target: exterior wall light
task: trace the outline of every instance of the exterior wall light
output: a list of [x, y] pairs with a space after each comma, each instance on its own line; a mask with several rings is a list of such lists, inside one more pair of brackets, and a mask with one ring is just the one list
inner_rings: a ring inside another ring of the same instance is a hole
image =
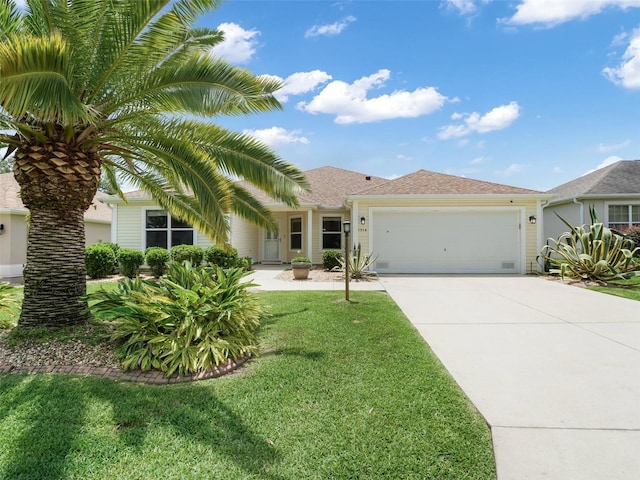
[[5, 230], [4, 224], [0, 224], [0, 235], [4, 234]]
[[360, 219], [360, 223], [361, 225], [365, 225], [366, 221], [366, 220], [365, 216], [361, 216]]
[[536, 224], [537, 220], [535, 216], [534, 215], [530, 215], [532, 216], [529, 216], [529, 223], [532, 224]]

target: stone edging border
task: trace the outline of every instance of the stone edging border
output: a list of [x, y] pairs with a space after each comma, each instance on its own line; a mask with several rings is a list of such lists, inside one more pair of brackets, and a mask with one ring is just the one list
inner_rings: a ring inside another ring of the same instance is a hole
[[166, 378], [163, 372], [156, 370], [152, 370], [144, 372], [139, 370], [126, 372], [116, 368], [104, 367], [78, 366], [51, 366], [29, 367], [16, 367], [8, 365], [0, 365], [0, 374], [61, 374], [99, 377], [114, 380], [134, 382], [144, 384], [161, 385], [183, 383], [215, 378], [225, 375], [235, 370], [251, 358], [251, 356], [236, 360], [231, 360], [226, 364], [193, 375], [177, 376]]

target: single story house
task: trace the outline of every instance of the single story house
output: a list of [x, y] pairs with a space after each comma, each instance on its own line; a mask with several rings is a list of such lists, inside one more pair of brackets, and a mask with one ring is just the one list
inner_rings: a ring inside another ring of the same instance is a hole
[[591, 223], [589, 209], [592, 205], [598, 214], [599, 218], [605, 225], [621, 230], [633, 226], [640, 226], [640, 160], [620, 161], [582, 176], [552, 189], [547, 192], [553, 196], [544, 206], [543, 213], [544, 234], [545, 238], [556, 238], [568, 230], [567, 226], [560, 220], [559, 215], [573, 225], [579, 226]]
[[[27, 238], [27, 228], [26, 217], [28, 213], [19, 196], [20, 188], [12, 173], [0, 174], [0, 281], [16, 280], [22, 277], [23, 267], [26, 262]], [[111, 210], [104, 204], [97, 201], [98, 195], [94, 202], [85, 214], [85, 223], [86, 245], [111, 240]]]
[[[231, 234], [230, 241], [242, 256], [248, 256], [261, 263], [286, 263], [301, 255], [310, 257], [315, 264], [321, 264], [324, 250], [345, 248], [344, 220], [352, 223], [349, 246], [361, 244], [363, 253], [371, 253], [378, 257], [373, 269], [381, 273], [487, 273], [524, 274], [538, 269], [536, 258], [542, 244], [542, 204], [552, 196], [542, 192], [421, 170], [392, 180], [327, 166], [305, 172], [312, 191], [299, 197], [299, 208], [294, 209], [273, 200], [249, 186], [245, 186], [272, 211], [279, 227], [275, 232], [266, 231], [232, 215], [230, 219]], [[187, 224], [171, 217], [161, 210], [144, 191], [126, 193], [127, 202], [115, 196], [100, 199], [111, 206], [113, 212], [111, 240], [122, 247], [144, 250], [149, 246], [158, 245], [168, 248], [183, 242], [207, 247], [212, 242]]]

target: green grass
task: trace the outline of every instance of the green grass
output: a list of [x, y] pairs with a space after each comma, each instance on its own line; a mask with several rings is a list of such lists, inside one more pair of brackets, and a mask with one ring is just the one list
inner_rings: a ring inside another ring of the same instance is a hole
[[[0, 309], [0, 331], [10, 328], [13, 328], [17, 322], [19, 314], [19, 310], [15, 310], [10, 314]], [[99, 289], [102, 288], [109, 290], [117, 288], [117, 282], [89, 282], [87, 285], [87, 292], [90, 293]], [[31, 335], [32, 339], [40, 338], [41, 340], [46, 341], [49, 336], [63, 337], [69, 329], [62, 329], [62, 331], [52, 333], [51, 331], [40, 331], [32, 332]], [[14, 287], [15, 297], [22, 302], [23, 296], [23, 286]], [[19, 333], [15, 332], [17, 335], [21, 335]]]
[[640, 301], [640, 277], [635, 277], [627, 280], [618, 280], [611, 282], [610, 286], [602, 287], [604, 286], [595, 286], [589, 288], [592, 290], [622, 297], [638, 301]]
[[233, 375], [195, 383], [159, 387], [59, 375], [0, 375], [0, 478], [14, 479], [269, 479], [495, 479], [495, 469], [489, 428], [394, 303], [380, 292], [352, 292], [352, 304], [340, 300], [340, 292], [270, 292], [260, 294], [272, 313], [262, 330], [264, 352]]

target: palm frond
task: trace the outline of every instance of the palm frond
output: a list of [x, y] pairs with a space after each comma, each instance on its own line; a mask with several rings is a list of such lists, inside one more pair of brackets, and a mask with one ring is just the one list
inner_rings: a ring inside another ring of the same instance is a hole
[[8, 37], [15, 35], [23, 28], [22, 23], [22, 18], [18, 9], [13, 0], [0, 1], [0, 42], [6, 41]]
[[17, 36], [12, 36], [0, 45], [0, 97], [5, 112], [14, 118], [21, 118], [28, 114], [45, 122], [57, 121], [66, 124], [83, 123], [89, 121], [88, 111], [72, 92], [70, 79], [73, 75], [73, 67], [68, 46], [59, 33], [54, 33], [48, 38]]

